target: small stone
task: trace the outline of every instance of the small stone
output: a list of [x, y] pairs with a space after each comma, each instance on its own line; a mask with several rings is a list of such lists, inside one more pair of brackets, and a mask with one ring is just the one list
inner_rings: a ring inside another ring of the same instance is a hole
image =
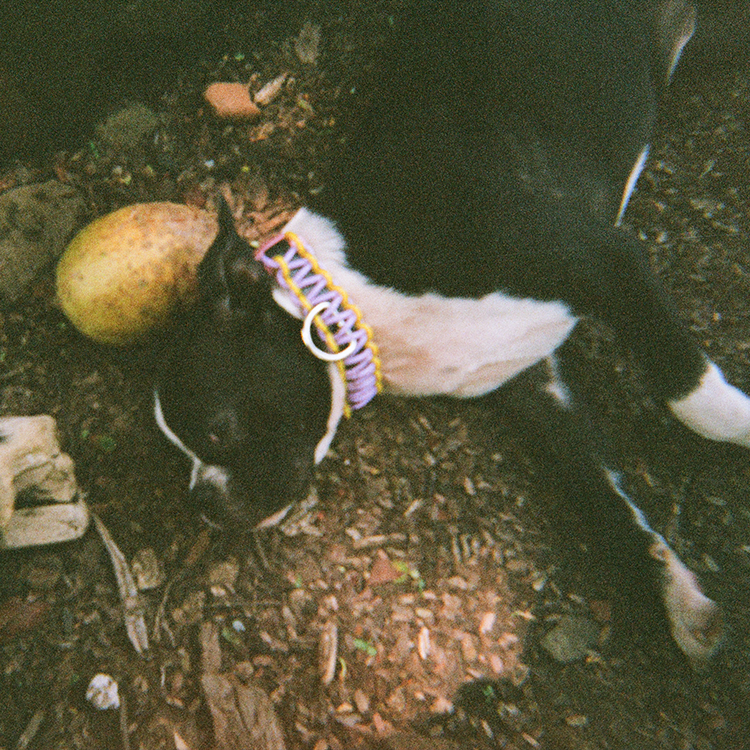
[[321, 682], [325, 685], [329, 684], [333, 681], [336, 671], [338, 651], [338, 629], [336, 625], [333, 621], [328, 621], [324, 626], [320, 634], [318, 663]]
[[564, 616], [554, 628], [544, 636], [540, 644], [557, 662], [568, 663], [584, 658], [597, 644], [599, 635], [599, 627], [589, 619], [575, 616]]
[[135, 148], [146, 136], [157, 128], [159, 124], [159, 117], [149, 108], [141, 103], [131, 103], [113, 114], [97, 127], [97, 136], [113, 147], [122, 149]]
[[414, 613], [411, 607], [397, 604], [394, 604], [391, 609], [391, 618], [392, 622], [412, 622], [414, 618]]
[[94, 676], [90, 682], [86, 694], [86, 698], [93, 706], [99, 710], [115, 709], [119, 708], [120, 704], [117, 682], [110, 675], [99, 673]]
[[426, 660], [430, 654], [431, 650], [430, 636], [430, 632], [428, 628], [423, 626], [419, 632], [417, 642], [419, 656], [422, 660]]
[[294, 40], [294, 50], [299, 60], [304, 64], [314, 65], [316, 63], [321, 39], [321, 27], [308, 21], [303, 26], [298, 36]]
[[392, 563], [386, 553], [382, 550], [378, 550], [376, 558], [371, 569], [368, 581], [371, 586], [380, 585], [398, 580], [402, 574]]
[[480, 621], [479, 630], [480, 634], [485, 635], [489, 634], [491, 632], [495, 625], [497, 617], [495, 612], [490, 611], [484, 613]]
[[585, 715], [577, 714], [566, 716], [565, 721], [568, 726], [575, 727], [582, 727], [587, 726], [589, 722], [588, 718]]
[[503, 660], [499, 655], [495, 654], [491, 654], [489, 660], [490, 666], [495, 674], [498, 675], [502, 674], [505, 670], [505, 664]]
[[217, 117], [222, 119], [245, 120], [256, 119], [260, 114], [260, 110], [251, 97], [249, 87], [245, 84], [239, 83], [217, 82], [208, 86], [204, 93], [204, 98], [213, 110]]
[[380, 714], [376, 712], [373, 715], [373, 725], [376, 731], [380, 735], [389, 735], [393, 733], [394, 729], [393, 725], [388, 721], [382, 718]]
[[469, 586], [468, 581], [464, 578], [460, 576], [452, 576], [446, 581], [449, 587], [464, 591], [468, 590]]
[[442, 696], [438, 696], [430, 707], [430, 712], [434, 714], [446, 714], [452, 712], [454, 708], [454, 704], [450, 700]]

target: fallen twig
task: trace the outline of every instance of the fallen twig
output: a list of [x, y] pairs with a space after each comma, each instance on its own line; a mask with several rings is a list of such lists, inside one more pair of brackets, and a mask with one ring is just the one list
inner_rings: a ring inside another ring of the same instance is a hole
[[121, 698], [119, 718], [120, 729], [122, 742], [123, 750], [131, 750], [130, 738], [129, 735], [127, 711], [125, 697], [123, 694]]
[[32, 743], [41, 726], [46, 715], [45, 709], [40, 709], [35, 712], [18, 740], [16, 746], [16, 750], [26, 750]]

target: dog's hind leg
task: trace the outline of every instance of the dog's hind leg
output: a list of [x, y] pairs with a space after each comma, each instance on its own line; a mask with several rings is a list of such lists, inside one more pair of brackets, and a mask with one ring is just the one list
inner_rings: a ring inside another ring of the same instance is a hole
[[597, 555], [625, 605], [639, 610], [640, 617], [653, 614], [649, 609], [662, 603], [675, 641], [696, 669], [704, 668], [719, 644], [722, 630], [719, 608], [701, 590], [694, 574], [688, 570], [662, 536], [650, 527], [642, 513], [624, 491], [616, 473], [610, 470], [600, 456], [600, 443], [566, 387], [558, 378], [554, 367], [554, 377], [548, 380], [538, 372], [525, 373], [488, 398], [506, 418], [509, 409], [519, 428], [519, 435], [551, 489], [557, 508], [552, 521], [567, 539], [573, 537]]
[[579, 240], [585, 253], [586, 269], [575, 272], [575, 283], [563, 295], [579, 314], [595, 316], [610, 326], [618, 336], [620, 343], [634, 351], [655, 394], [663, 399], [677, 418], [696, 433], [713, 440], [733, 443], [750, 448], [750, 397], [727, 382], [719, 368], [706, 357], [678, 315], [648, 267], [647, 259], [642, 245], [616, 228], [599, 228]]
[[606, 314], [600, 315], [619, 335], [621, 341], [635, 352], [656, 394], [662, 398], [680, 421], [695, 432], [711, 440], [731, 443], [750, 448], [750, 398], [727, 381], [718, 366], [709, 360], [693, 340], [692, 336], [673, 311], [665, 296], [653, 281], [625, 273], [620, 276], [620, 283], [630, 284], [633, 288], [627, 301], [617, 296], [607, 304]]

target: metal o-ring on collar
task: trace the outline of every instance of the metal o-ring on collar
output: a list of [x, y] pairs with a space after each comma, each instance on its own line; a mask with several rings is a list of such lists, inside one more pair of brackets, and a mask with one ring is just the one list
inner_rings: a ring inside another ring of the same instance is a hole
[[[276, 280], [279, 290], [287, 292], [296, 303], [304, 323], [303, 340], [306, 347], [317, 358], [334, 364], [348, 394], [343, 413], [348, 417], [351, 409], [359, 409], [367, 405], [382, 388], [381, 362], [372, 329], [363, 321], [361, 311], [349, 300], [345, 291], [335, 285], [329, 273], [324, 270], [295, 233], [288, 230], [264, 242], [255, 256]], [[313, 343], [311, 333], [313, 319], [325, 343]], [[273, 257], [268, 256], [269, 251], [284, 240], [289, 247]], [[325, 309], [326, 322], [315, 315]], [[279, 302], [281, 306], [294, 314], [286, 305]], [[344, 351], [333, 351], [344, 345]]]
[[314, 306], [307, 314], [304, 321], [301, 333], [303, 341], [312, 354], [321, 360], [329, 362], [337, 362], [345, 359], [354, 352], [357, 346], [357, 342], [353, 340], [342, 350], [337, 352], [329, 352], [322, 349], [312, 340], [311, 329], [315, 317], [330, 306], [330, 302], [324, 301]]

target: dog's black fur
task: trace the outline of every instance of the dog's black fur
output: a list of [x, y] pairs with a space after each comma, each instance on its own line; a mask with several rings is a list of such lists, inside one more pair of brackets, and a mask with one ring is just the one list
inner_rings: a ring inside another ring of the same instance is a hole
[[[530, 447], [548, 466], [558, 495], [580, 511], [581, 523], [612, 565], [662, 596], [676, 641], [696, 665], [705, 662], [717, 645], [718, 611], [661, 536], [654, 532], [598, 456], [599, 448], [576, 416], [574, 399], [564, 383], [565, 365], [551, 356], [579, 318], [591, 315], [607, 324], [636, 356], [655, 395], [664, 400], [680, 420], [704, 436], [750, 446], [750, 399], [727, 383], [685, 330], [649, 269], [644, 246], [617, 226], [645, 157], [659, 99], [694, 25], [694, 10], [687, 0], [438, 0], [417, 2], [396, 19], [362, 118], [335, 166], [315, 213], [301, 209], [289, 225], [362, 310], [382, 348], [385, 386], [404, 394], [486, 395], [538, 360], [548, 359], [551, 376], [538, 387], [530, 414], [547, 443], [530, 439]], [[300, 321], [277, 304], [272, 281], [234, 229], [228, 209], [223, 208], [220, 234], [201, 265], [201, 303], [183, 324], [157, 386], [157, 419], [169, 437], [194, 459], [192, 489], [210, 515], [232, 525], [250, 526], [303, 496], [321, 445], [325, 449], [337, 423], [328, 369], [300, 343]], [[535, 337], [530, 356], [503, 359], [503, 348]], [[510, 305], [519, 315], [495, 325], [496, 305]], [[498, 347], [488, 354], [484, 346], [497, 337]], [[504, 390], [518, 390], [517, 378]]]

